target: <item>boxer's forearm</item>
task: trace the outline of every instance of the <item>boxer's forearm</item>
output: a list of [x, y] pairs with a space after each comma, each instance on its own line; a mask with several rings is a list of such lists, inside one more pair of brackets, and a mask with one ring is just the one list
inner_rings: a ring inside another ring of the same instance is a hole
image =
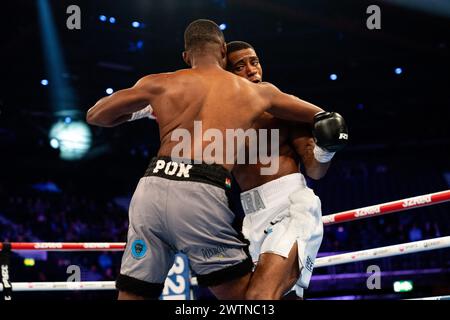
[[133, 113], [147, 106], [149, 102], [148, 97], [143, 91], [132, 88], [130, 89], [120, 90], [110, 96], [100, 99], [93, 107], [88, 110], [86, 117], [86, 121], [90, 124], [105, 127], [112, 127], [128, 121]]
[[315, 159], [313, 149], [315, 147], [311, 146], [313, 147], [308, 147], [305, 153], [302, 157], [302, 160], [305, 167], [306, 175], [311, 178], [315, 180], [318, 180], [324, 177], [327, 172], [331, 162], [322, 163], [318, 161]]
[[301, 161], [305, 168], [305, 174], [309, 177], [316, 180], [320, 179], [325, 176], [330, 165], [330, 162], [320, 162], [315, 158], [314, 151], [315, 144], [314, 139], [310, 136], [310, 132], [303, 126], [293, 126], [291, 130], [291, 144], [294, 148], [296, 152], [300, 157]]

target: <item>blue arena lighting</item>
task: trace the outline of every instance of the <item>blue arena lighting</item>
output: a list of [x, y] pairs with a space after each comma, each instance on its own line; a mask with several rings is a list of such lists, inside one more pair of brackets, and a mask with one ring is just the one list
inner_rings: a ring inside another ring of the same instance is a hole
[[48, 81], [47, 79], [42, 79], [40, 83], [42, 84], [40, 85], [47, 86], [49, 82]]
[[116, 20], [115, 17], [110, 17], [109, 20], [110, 23], [113, 24], [117, 21]]
[[333, 81], [337, 80], [337, 75], [335, 74], [331, 74], [330, 77], [331, 80]]
[[403, 71], [402, 68], [398, 67], [394, 69], [395, 73], [395, 74], [399, 75], [402, 74]]
[[104, 15], [100, 15], [99, 18], [100, 21], [105, 22], [107, 19], [108, 18]]
[[132, 27], [135, 28], [139, 28], [141, 24], [139, 23], [141, 22], [135, 21], [132, 22]]
[[71, 84], [65, 76], [68, 72], [64, 61], [64, 57], [61, 43], [58, 36], [57, 25], [55, 21], [55, 16], [52, 11], [52, 7], [49, 0], [40, 0], [36, 2], [38, 11], [38, 19], [39, 33], [42, 44], [44, 64], [46, 65], [45, 71], [46, 81], [41, 82], [42, 85], [47, 85], [51, 82], [53, 86], [49, 87], [50, 105], [54, 111], [58, 111], [66, 109], [74, 109], [77, 104], [77, 97]]
[[228, 26], [224, 23], [223, 23], [219, 25], [220, 30], [222, 30], [222, 31], [226, 29], [227, 27]]
[[111, 94], [115, 91], [111, 88], [107, 88], [106, 91], [106, 93], [110, 95]]
[[64, 121], [66, 124], [70, 124], [72, 121], [71, 117], [65, 117]]

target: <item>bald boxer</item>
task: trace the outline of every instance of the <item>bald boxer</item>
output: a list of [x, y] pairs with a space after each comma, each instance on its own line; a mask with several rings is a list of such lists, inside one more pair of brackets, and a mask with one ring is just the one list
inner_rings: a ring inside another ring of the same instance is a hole
[[[277, 299], [294, 287], [297, 296], [303, 298], [303, 289], [307, 288], [316, 256], [322, 240], [323, 231], [320, 201], [313, 191], [307, 187], [304, 177], [299, 171], [300, 162], [304, 166], [306, 175], [314, 179], [320, 179], [327, 173], [333, 153], [317, 146], [312, 135], [310, 124], [299, 124], [277, 118], [266, 112], [252, 125], [256, 129], [279, 129], [279, 170], [273, 175], [260, 175], [263, 163], [236, 165], [232, 172], [242, 190], [241, 201], [246, 214], [243, 224], [243, 233], [250, 242], [249, 250], [253, 260], [257, 267], [247, 294], [248, 299]], [[228, 70], [256, 84], [262, 83], [262, 67], [254, 48], [250, 44], [240, 41], [234, 41], [227, 44]], [[333, 120], [336, 115], [329, 114], [323, 116]]]
[[[319, 107], [284, 93], [271, 84], [255, 84], [224, 70], [226, 63], [226, 44], [221, 30], [214, 22], [201, 19], [191, 23], [184, 32], [185, 48], [183, 58], [192, 68], [173, 72], [149, 75], [139, 80], [133, 87], [119, 91], [98, 101], [87, 113], [87, 122], [98, 126], [109, 127], [152, 115], [157, 117], [161, 143], [157, 157], [153, 158], [144, 176], [139, 182], [130, 204], [127, 243], [123, 256], [120, 272], [116, 282], [120, 299], [155, 299], [159, 297], [176, 252], [183, 252], [188, 256], [193, 273], [197, 276], [199, 285], [206, 286], [220, 299], [244, 299], [250, 282], [253, 264], [244, 250], [245, 246], [232, 226], [234, 215], [229, 206], [227, 195], [230, 188], [231, 174], [236, 158], [231, 163], [224, 158], [211, 163], [211, 159], [203, 159], [204, 151], [211, 142], [195, 135], [196, 126], [200, 122], [204, 131], [210, 129], [223, 134], [226, 129], [249, 129], [255, 119], [267, 111], [280, 118], [300, 122], [313, 123], [316, 115], [323, 111]], [[189, 151], [184, 152], [181, 157], [176, 157], [182, 133], [194, 138], [189, 141]]]

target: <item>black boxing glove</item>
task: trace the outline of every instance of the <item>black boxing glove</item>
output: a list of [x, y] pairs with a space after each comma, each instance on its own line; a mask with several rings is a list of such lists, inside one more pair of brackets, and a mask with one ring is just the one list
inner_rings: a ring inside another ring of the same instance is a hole
[[317, 113], [314, 117], [313, 130], [312, 132], [316, 145], [314, 149], [314, 155], [317, 161], [324, 163], [330, 161], [336, 152], [341, 150], [348, 144], [348, 130], [345, 121], [341, 115], [335, 112], [324, 112], [326, 111]]

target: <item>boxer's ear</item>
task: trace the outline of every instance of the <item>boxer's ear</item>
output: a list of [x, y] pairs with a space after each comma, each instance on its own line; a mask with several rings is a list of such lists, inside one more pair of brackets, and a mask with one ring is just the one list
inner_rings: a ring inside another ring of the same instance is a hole
[[185, 63], [190, 67], [191, 67], [190, 59], [189, 54], [187, 51], [183, 51], [182, 56]]
[[223, 43], [221, 50], [222, 62], [222, 66], [225, 70], [226, 69], [227, 63], [227, 47], [225, 43]]
[[222, 59], [226, 59], [227, 57], [227, 48], [226, 43], [223, 43], [222, 46], [221, 51], [222, 55]]

